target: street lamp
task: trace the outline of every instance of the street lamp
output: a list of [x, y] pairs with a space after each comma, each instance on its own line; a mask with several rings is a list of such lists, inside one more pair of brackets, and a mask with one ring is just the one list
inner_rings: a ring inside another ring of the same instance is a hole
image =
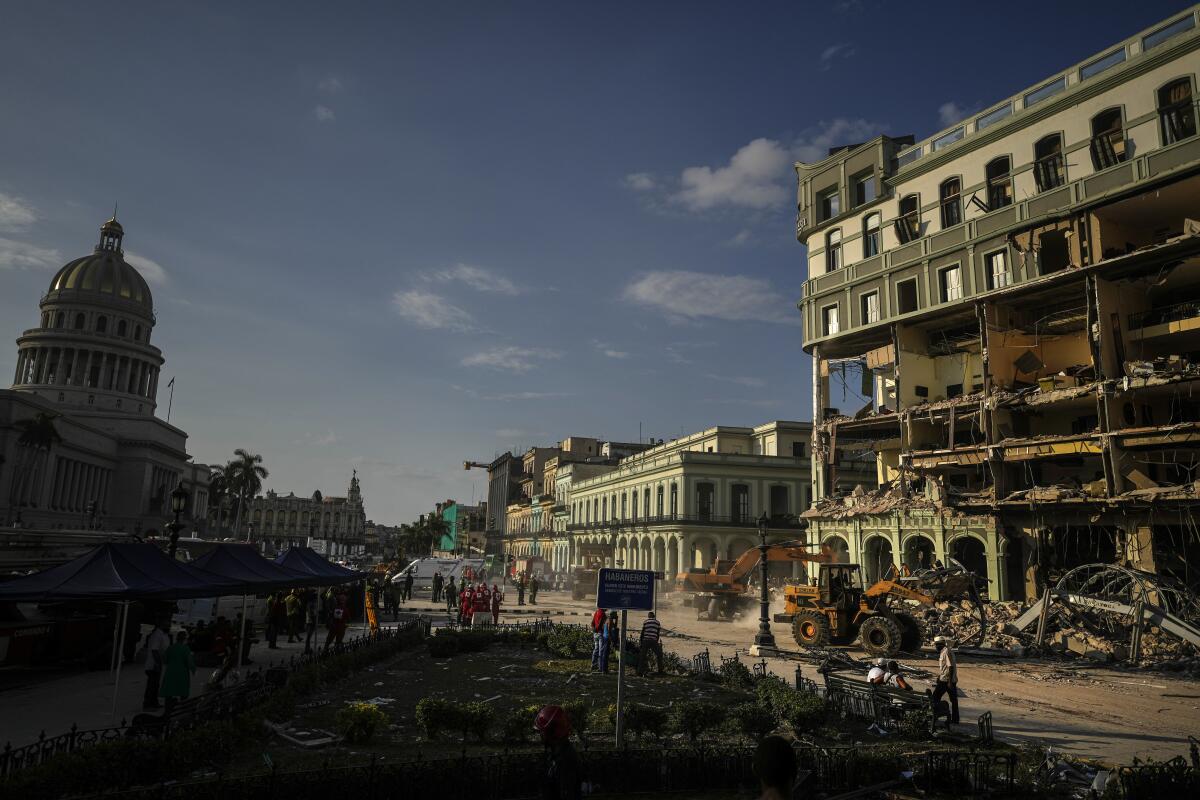
[[768, 555], [767, 534], [769, 523], [767, 515], [764, 511], [757, 521], [760, 538], [760, 566], [761, 570], [760, 605], [760, 613], [759, 628], [754, 641], [756, 647], [776, 649], [776, 642], [770, 628], [769, 607], [770, 602], [768, 587]]
[[167, 525], [170, 533], [169, 558], [175, 559], [179, 536], [179, 532], [184, 526], [180, 521], [180, 516], [186, 506], [188, 498], [188, 493], [184, 488], [181, 480], [170, 496], [170, 508], [174, 515], [174, 521]]

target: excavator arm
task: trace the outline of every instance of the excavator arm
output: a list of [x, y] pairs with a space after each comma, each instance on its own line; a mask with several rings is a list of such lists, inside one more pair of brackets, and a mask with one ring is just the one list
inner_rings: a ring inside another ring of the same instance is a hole
[[[761, 560], [760, 547], [751, 547], [746, 551], [731, 565], [727, 562], [717, 562], [710, 571], [702, 573], [690, 572], [680, 573], [676, 582], [682, 587], [693, 591], [728, 590], [744, 582]], [[769, 545], [767, 549], [767, 562], [794, 562], [798, 561], [823, 563], [835, 561], [835, 556], [828, 547], [823, 545], [819, 552], [813, 552], [809, 549], [817, 545], [800, 542], [783, 542]]]

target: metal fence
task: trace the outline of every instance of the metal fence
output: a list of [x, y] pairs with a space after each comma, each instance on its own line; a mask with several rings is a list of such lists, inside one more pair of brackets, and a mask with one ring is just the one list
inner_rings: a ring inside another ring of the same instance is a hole
[[21, 770], [40, 765], [55, 757], [99, 744], [137, 738], [166, 738], [177, 732], [206, 722], [229, 719], [266, 700], [283, 685], [291, 674], [329, 658], [387, 644], [402, 633], [417, 629], [424, 635], [428, 635], [428, 620], [414, 619], [393, 628], [384, 628], [375, 633], [359, 636], [327, 651], [318, 650], [309, 655], [294, 656], [284, 665], [264, 670], [261, 666], [236, 685], [230, 688], [207, 692], [179, 705], [171, 715], [138, 714], [131, 720], [122, 719], [119, 725], [104, 728], [81, 730], [74, 724], [68, 732], [52, 736], [42, 733], [34, 743], [14, 748], [9, 741], [0, 752], [0, 781]]

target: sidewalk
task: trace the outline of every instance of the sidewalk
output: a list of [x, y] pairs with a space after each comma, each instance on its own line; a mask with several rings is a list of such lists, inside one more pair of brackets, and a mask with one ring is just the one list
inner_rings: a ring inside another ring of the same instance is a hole
[[[143, 662], [123, 664], [119, 681], [115, 720], [113, 714], [113, 673], [108, 670], [76, 673], [32, 682], [0, 693], [0, 749], [8, 742], [15, 748], [35, 742], [42, 731], [49, 737], [68, 732], [74, 723], [81, 730], [115, 726], [142, 712], [142, 703], [147, 679]], [[262, 639], [254, 645], [249, 654], [252, 664], [242, 667], [245, 672], [284, 663], [303, 654], [303, 642], [288, 644], [286, 634], [278, 638], [278, 649], [270, 650]], [[201, 693], [217, 667], [198, 667], [191, 684], [191, 697]], [[347, 641], [365, 633], [365, 624], [349, 625], [345, 637]], [[325, 628], [319, 627], [314, 638], [314, 646], [324, 644]], [[393, 627], [390, 617], [380, 620], [383, 627]]]

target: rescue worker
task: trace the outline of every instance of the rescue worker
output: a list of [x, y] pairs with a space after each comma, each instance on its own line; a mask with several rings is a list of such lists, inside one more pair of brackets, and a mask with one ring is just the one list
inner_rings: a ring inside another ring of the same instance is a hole
[[946, 637], [940, 635], [934, 638], [934, 643], [939, 655], [938, 668], [938, 676], [932, 696], [936, 717], [938, 703], [944, 695], [949, 694], [950, 712], [949, 723], [959, 724], [959, 712], [957, 692], [957, 669], [956, 660], [951, 649], [952, 641]]
[[472, 611], [472, 626], [477, 625], [485, 625], [490, 613], [491, 605], [490, 593], [485, 584], [480, 583], [475, 588], [473, 596]]
[[873, 664], [868, 673], [867, 678], [868, 683], [878, 685], [883, 685], [886, 677], [886, 669], [885, 671], [886, 662], [884, 658], [879, 658]]
[[470, 627], [472, 623], [473, 609], [473, 592], [470, 586], [465, 586], [462, 592], [460, 624], [463, 627]]
[[605, 608], [597, 608], [593, 615], [591, 622], [591, 628], [593, 635], [593, 650], [591, 660], [591, 671], [600, 671], [601, 656], [603, 641], [603, 629], [606, 619], [607, 614]]
[[491, 610], [493, 625], [498, 625], [502, 599], [502, 595], [497, 585], [493, 583], [491, 590]]
[[543, 800], [581, 800], [581, 766], [578, 754], [570, 741], [571, 725], [565, 711], [560, 706], [548, 705], [540, 710], [534, 720], [534, 727], [540, 735], [545, 746], [545, 767], [540, 794]]

